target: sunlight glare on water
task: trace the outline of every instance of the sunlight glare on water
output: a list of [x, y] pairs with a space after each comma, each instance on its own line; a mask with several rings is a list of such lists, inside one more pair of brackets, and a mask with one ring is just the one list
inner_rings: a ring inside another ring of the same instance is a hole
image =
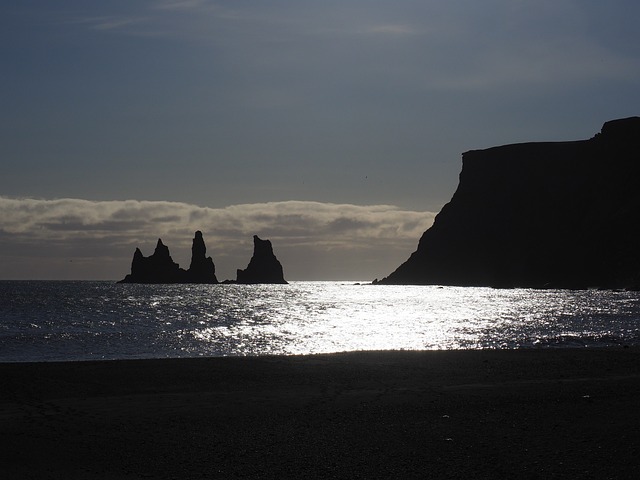
[[341, 351], [403, 349], [408, 350], [601, 346], [640, 344], [640, 297], [638, 292], [504, 289], [422, 286], [388, 286], [332, 282], [294, 282], [288, 285], [123, 285], [106, 282], [0, 282], [0, 361], [88, 359], [327, 353]]
[[607, 323], [616, 322], [611, 318], [597, 320], [612, 310], [617, 314], [620, 305], [611, 305], [606, 309], [602, 308], [603, 292], [500, 290], [485, 288], [349, 285], [330, 282], [300, 283], [290, 286], [256, 286], [253, 295], [246, 296], [247, 286], [238, 286], [228, 290], [228, 300], [235, 303], [240, 295], [248, 307], [239, 316], [222, 328], [214, 318], [214, 325], [192, 331], [199, 343], [190, 348], [200, 351], [208, 344], [213, 355], [222, 344], [237, 343], [236, 354], [252, 355], [269, 353], [288, 354], [318, 353], [352, 350], [413, 349], [506, 348], [559, 344], [567, 340], [578, 344], [608, 337]]

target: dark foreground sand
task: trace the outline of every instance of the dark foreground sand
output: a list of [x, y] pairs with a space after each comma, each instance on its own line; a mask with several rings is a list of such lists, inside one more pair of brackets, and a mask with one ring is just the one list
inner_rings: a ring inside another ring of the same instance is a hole
[[0, 364], [0, 479], [273, 478], [566, 478], [623, 479], [640, 478], [640, 349], [611, 349], [427, 352], [374, 352], [296, 357], [228, 358], [24, 364]]

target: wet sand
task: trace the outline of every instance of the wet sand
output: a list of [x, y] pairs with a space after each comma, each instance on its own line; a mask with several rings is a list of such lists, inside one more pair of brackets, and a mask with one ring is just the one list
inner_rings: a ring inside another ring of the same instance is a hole
[[327, 478], [574, 478], [614, 479], [637, 478], [640, 465], [640, 348], [430, 352], [367, 352], [291, 357], [216, 358], [19, 364], [0, 364], [0, 479], [76, 479]]

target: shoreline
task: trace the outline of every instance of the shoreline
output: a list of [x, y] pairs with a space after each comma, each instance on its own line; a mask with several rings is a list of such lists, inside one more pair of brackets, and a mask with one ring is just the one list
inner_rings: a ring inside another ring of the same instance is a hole
[[19, 363], [0, 363], [0, 416], [3, 447], [0, 468], [6, 478], [192, 479], [196, 478], [515, 478], [634, 478], [640, 463], [640, 347], [550, 349], [351, 352], [302, 356], [221, 357]]

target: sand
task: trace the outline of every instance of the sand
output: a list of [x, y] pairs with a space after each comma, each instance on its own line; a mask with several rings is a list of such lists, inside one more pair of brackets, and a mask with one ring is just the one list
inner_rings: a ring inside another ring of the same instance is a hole
[[610, 479], [638, 478], [640, 463], [640, 348], [422, 352], [363, 352], [313, 356], [177, 359], [23, 364], [0, 364], [0, 479], [83, 479], [320, 478], [579, 478]]

